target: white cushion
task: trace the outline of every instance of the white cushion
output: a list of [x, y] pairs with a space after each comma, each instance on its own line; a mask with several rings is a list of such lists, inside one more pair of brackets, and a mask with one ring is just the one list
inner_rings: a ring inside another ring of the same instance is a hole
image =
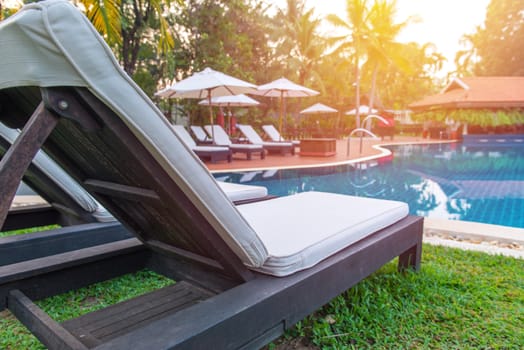
[[294, 145], [290, 142], [267, 142], [263, 141], [261, 137], [258, 134], [253, 128], [251, 125], [237, 125], [237, 126], [242, 133], [248, 138], [250, 142], [254, 144], [267, 146], [274, 147], [289, 147]]
[[228, 146], [232, 145], [232, 143], [229, 137], [223, 128], [219, 125], [205, 125], [204, 127], [206, 131], [213, 139], [215, 144], [223, 146]]
[[185, 143], [189, 148], [193, 148], [197, 146], [196, 142], [194, 140], [189, 133], [185, 128], [183, 125], [172, 125], [173, 128], [176, 134], [180, 137], [181, 141]]
[[239, 206], [238, 209], [258, 234], [268, 252], [269, 256], [265, 263], [256, 270], [276, 276], [284, 276], [310, 267], [350, 245], [381, 229], [390, 225], [408, 215], [408, 205], [402, 202], [364, 198], [329, 193], [315, 192], [306, 192], [298, 194]]
[[232, 150], [243, 150], [241, 149], [248, 150], [252, 150], [256, 151], [259, 150], [263, 150], [263, 146], [262, 145], [248, 144], [232, 144], [228, 146]]
[[217, 181], [220, 187], [226, 194], [231, 201], [237, 201], [246, 200], [259, 199], [267, 196], [268, 194], [267, 188], [262, 186], [247, 185], [232, 183], [227, 182]]
[[289, 147], [294, 146], [292, 142], [277, 142], [265, 141], [261, 144], [264, 146], [269, 147]]
[[262, 127], [265, 132], [270, 138], [273, 141], [279, 141], [283, 140], [280, 135], [278, 131], [274, 126], [270, 124], [271, 125], [263, 125]]
[[204, 130], [201, 126], [194, 125], [190, 126], [190, 127], [193, 133], [198, 140], [202, 142], [209, 140], [209, 139], [205, 131]]

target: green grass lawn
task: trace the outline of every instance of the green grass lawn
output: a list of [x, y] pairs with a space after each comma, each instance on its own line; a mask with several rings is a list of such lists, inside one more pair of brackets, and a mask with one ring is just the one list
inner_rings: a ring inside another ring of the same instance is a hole
[[[389, 264], [300, 323], [267, 348], [271, 349], [282, 349], [299, 344], [304, 348], [335, 349], [521, 349], [524, 342], [524, 260], [424, 245], [422, 267], [418, 273], [397, 274], [395, 261]], [[40, 301], [39, 305], [55, 319], [61, 321], [161, 287], [174, 282], [149, 271], [141, 272]], [[44, 348], [9, 312], [0, 312], [0, 349], [40, 349]]]
[[4, 231], [0, 231], [0, 238], [5, 237], [17, 235], [32, 233], [42, 231], [50, 230], [55, 229], [61, 227], [57, 225], [49, 225], [47, 226], [43, 226], [39, 227], [29, 228], [21, 230]]

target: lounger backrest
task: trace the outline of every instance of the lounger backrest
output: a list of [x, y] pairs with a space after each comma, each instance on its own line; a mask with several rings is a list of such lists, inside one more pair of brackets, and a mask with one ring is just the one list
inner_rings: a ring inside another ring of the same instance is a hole
[[251, 143], [256, 144], [263, 144], [264, 142], [260, 136], [258, 134], [253, 128], [251, 125], [237, 125], [237, 126], [244, 135]]
[[[54, 0], [30, 4], [0, 24], [0, 104], [3, 110], [0, 117], [19, 118], [22, 111], [31, 114], [42, 101], [42, 91], [46, 106], [62, 117], [44, 145], [45, 150], [115, 216], [147, 244], [157, 247], [172, 246], [214, 258], [225, 258], [221, 247], [210, 248], [217, 242], [224, 245], [223, 249], [232, 251], [246, 264], [259, 267], [267, 258], [267, 251], [257, 235], [218, 186], [212, 176], [202, 163], [176, 134], [161, 112], [120, 67], [109, 48], [88, 20], [70, 2]], [[62, 100], [49, 100], [57, 96], [64, 96]], [[220, 241], [210, 241], [215, 235]]]
[[271, 124], [267, 125], [263, 125], [262, 128], [266, 134], [270, 137], [271, 140], [276, 142], [281, 141], [283, 141], [277, 129]]
[[205, 125], [205, 129], [207, 133], [213, 137], [214, 141], [215, 144], [221, 146], [228, 146], [232, 144], [232, 143], [229, 137], [223, 128], [219, 125]]
[[180, 137], [181, 141], [185, 143], [189, 148], [193, 148], [197, 146], [197, 145], [189, 133], [183, 125], [173, 125], [173, 128], [176, 134]]
[[[24, 177], [24, 181], [35, 191], [49, 203], [64, 206], [64, 208], [71, 217], [71, 223], [76, 222], [87, 222], [91, 221], [108, 222], [117, 220], [103, 207], [83, 188], [74, 180], [46, 154], [41, 149], [34, 158], [32, 164]], [[7, 127], [0, 121], [0, 155], [3, 155], [14, 142], [19, 135], [18, 131]]]
[[190, 128], [193, 133], [199, 142], [204, 142], [208, 140], [208, 137], [206, 133], [202, 127], [200, 126], [195, 125], [191, 125]]

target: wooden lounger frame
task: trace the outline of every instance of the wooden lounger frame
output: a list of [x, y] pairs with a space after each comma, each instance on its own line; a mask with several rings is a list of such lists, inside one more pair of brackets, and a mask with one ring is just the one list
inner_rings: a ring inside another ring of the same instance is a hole
[[224, 161], [231, 162], [232, 160], [232, 154], [231, 150], [225, 150], [220, 152], [214, 151], [194, 150], [195, 154], [197, 154], [197, 156], [203, 160], [208, 160], [212, 163], [217, 163], [215, 162], [226, 160]]
[[[118, 223], [79, 225], [17, 239], [3, 239], [13, 253], [0, 267], [0, 310], [7, 308], [19, 319], [50, 349], [135, 349], [258, 348], [279, 336], [286, 329], [398, 256], [399, 269], [419, 268], [422, 245], [422, 217], [408, 217], [371, 235], [308, 269], [283, 278], [273, 277], [248, 270], [203, 217], [181, 190], [166, 179], [166, 175], [129, 130], [106, 106], [84, 88], [41, 88], [42, 103], [24, 97], [26, 92], [23, 88], [3, 90], [0, 100], [0, 120], [8, 119], [11, 124], [25, 124], [22, 133], [0, 161], [0, 227], [4, 223], [18, 184], [35, 154], [43, 145], [46, 152], [60, 160], [62, 166], [90, 191], [107, 208], [131, 229], [140, 240], [131, 237], [127, 229]], [[59, 324], [37, 307], [33, 301], [138, 270], [148, 268], [176, 280], [175, 287], [167, 287], [134, 300]], [[22, 111], [13, 108], [22, 102], [33, 106], [36, 110], [26, 124]], [[114, 155], [99, 153], [107, 139], [113, 140]], [[117, 155], [127, 160], [113, 168], [106, 158]], [[153, 303], [159, 298], [169, 298], [169, 311]], [[153, 172], [155, 176], [146, 187], [137, 187], [134, 183], [150, 177]], [[151, 223], [151, 235], [135, 224], [138, 219], [145, 225]], [[132, 322], [126, 322], [139, 304], [152, 306], [140, 308]], [[77, 155], [84, 168], [76, 168], [71, 159]], [[152, 214], [139, 206], [143, 201], [156, 211]], [[166, 221], [159, 224], [148, 217], [154, 214]], [[177, 236], [170, 235], [169, 225], [177, 225]], [[67, 144], [69, 135], [74, 135], [75, 145]], [[134, 165], [132, 174], [124, 167], [128, 164]], [[80, 152], [84, 146], [92, 152]]]

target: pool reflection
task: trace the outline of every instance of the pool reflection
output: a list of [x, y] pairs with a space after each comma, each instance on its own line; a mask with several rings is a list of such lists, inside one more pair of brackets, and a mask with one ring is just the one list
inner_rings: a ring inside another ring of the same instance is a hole
[[301, 169], [260, 171], [251, 173], [233, 173], [216, 175], [228, 181], [266, 186], [271, 194], [281, 196], [307, 191], [321, 191], [376, 198], [399, 200], [409, 203], [411, 214], [432, 217], [473, 221], [524, 228], [524, 146], [502, 147], [466, 147], [460, 144], [419, 145], [412, 145], [391, 147], [394, 156], [387, 159], [340, 166]]

